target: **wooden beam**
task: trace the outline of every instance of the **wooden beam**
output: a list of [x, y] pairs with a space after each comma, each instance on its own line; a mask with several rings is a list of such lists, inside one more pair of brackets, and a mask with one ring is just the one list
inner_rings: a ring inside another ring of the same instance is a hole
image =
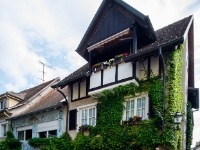
[[137, 28], [135, 23], [133, 26], [133, 44], [132, 49], [133, 47], [132, 52], [134, 54], [138, 53], [137, 52]]

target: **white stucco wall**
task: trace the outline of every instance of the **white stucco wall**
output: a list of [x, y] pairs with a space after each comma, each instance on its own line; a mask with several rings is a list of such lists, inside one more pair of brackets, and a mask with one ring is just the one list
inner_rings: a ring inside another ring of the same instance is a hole
[[80, 83], [80, 98], [83, 97], [87, 96], [86, 95], [86, 80]]
[[72, 96], [73, 100], [78, 98], [78, 82], [77, 82], [75, 83], [74, 83], [72, 87], [73, 87], [73, 94], [72, 92], [73, 95]]
[[110, 67], [106, 68], [108, 69], [104, 69], [103, 76], [103, 85], [114, 82], [115, 80], [115, 74], [116, 66], [112, 66]]
[[121, 80], [132, 76], [132, 70], [133, 66], [132, 68], [132, 62], [127, 62], [129, 63], [123, 63], [118, 65], [118, 80]]
[[[86, 105], [91, 104], [97, 102], [98, 100], [91, 97], [77, 101], [73, 102], [69, 101], [70, 105], [69, 103], [69, 110], [78, 109], [76, 108], [84, 105]], [[70, 136], [74, 139], [75, 138], [77, 134], [77, 130], [69, 130], [69, 132]]]
[[151, 69], [154, 75], [158, 75], [159, 73], [159, 56], [154, 57], [153, 55], [151, 58], [150, 66], [150, 70]]
[[94, 71], [90, 77], [90, 89], [97, 87], [101, 85], [101, 71], [95, 73], [94, 74]]

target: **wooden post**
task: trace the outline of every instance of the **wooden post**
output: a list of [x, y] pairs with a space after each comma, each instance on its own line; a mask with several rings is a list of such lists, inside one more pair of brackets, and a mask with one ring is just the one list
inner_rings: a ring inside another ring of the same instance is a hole
[[136, 24], [133, 24], [133, 44], [132, 49], [133, 47], [132, 52], [134, 54], [138, 53], [137, 52], [137, 29]]

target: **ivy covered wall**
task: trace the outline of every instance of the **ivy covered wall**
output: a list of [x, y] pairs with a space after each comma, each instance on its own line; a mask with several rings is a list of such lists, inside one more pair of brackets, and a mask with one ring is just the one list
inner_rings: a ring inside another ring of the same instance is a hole
[[[178, 150], [182, 149], [182, 137], [181, 130], [175, 130], [175, 126], [173, 122], [175, 112], [179, 111], [183, 114], [185, 114], [184, 110], [182, 81], [183, 55], [183, 46], [180, 46], [179, 49], [168, 52], [166, 63], [166, 75], [167, 82], [166, 89], [167, 93], [165, 99], [166, 99], [165, 112], [165, 117], [163, 118], [162, 114], [163, 100], [163, 87], [162, 78], [159, 76], [155, 76], [151, 72], [151, 77], [139, 81], [139, 87], [132, 83], [122, 86], [118, 86], [111, 91], [107, 90], [103, 91], [100, 95], [102, 96], [98, 100], [99, 103], [97, 107], [98, 111], [98, 116], [95, 127], [87, 126], [87, 128], [89, 131], [89, 136], [85, 136], [83, 131], [79, 132], [74, 140], [70, 144], [71, 149], [80, 150], [78, 149], [93, 150], [122, 150], [120, 149], [130, 150], [134, 149], [135, 150], [155, 150], [156, 147], [163, 146], [167, 147], [170, 149]], [[124, 108], [123, 102], [125, 102], [127, 96], [135, 98], [137, 94], [138, 95], [143, 94], [147, 92], [151, 102], [150, 106], [152, 111], [151, 115], [151, 119], [147, 120], [142, 120], [139, 125], [129, 126], [125, 126], [122, 119]], [[162, 131], [162, 119], [164, 119], [164, 127], [164, 131]], [[191, 137], [190, 133], [192, 129], [188, 128], [189, 132], [187, 137]], [[191, 121], [188, 121], [189, 126], [191, 125]], [[191, 138], [186, 138], [189, 140]]]

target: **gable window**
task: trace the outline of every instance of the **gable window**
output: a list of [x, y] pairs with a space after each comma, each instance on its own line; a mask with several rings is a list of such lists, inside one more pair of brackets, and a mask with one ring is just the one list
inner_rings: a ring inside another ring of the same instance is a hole
[[139, 116], [143, 118], [141, 119], [145, 119], [147, 118], [148, 106], [148, 97], [146, 96], [140, 96], [142, 97], [138, 97], [127, 99], [124, 105], [125, 105], [125, 111], [123, 116], [124, 120], [129, 120], [130, 117]]
[[88, 125], [95, 126], [96, 124], [97, 113], [97, 109], [96, 107], [97, 103], [93, 103], [91, 104], [90, 104], [78, 107], [77, 109], [78, 111], [77, 120], [78, 126], [84, 125]]
[[4, 99], [0, 101], [0, 110], [3, 110], [6, 106], [6, 101], [7, 99], [5, 97]]

